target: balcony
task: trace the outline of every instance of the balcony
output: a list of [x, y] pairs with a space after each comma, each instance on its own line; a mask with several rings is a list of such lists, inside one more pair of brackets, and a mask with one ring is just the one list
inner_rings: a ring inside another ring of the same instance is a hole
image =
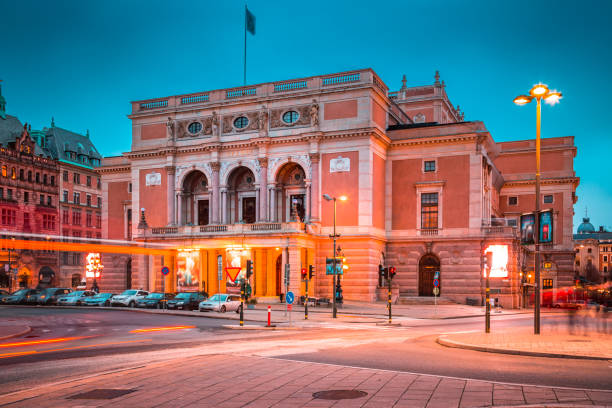
[[510, 226], [483, 226], [482, 229], [484, 236], [491, 236], [509, 238], [518, 238], [518, 228]]
[[286, 223], [274, 222], [272, 223], [234, 224], [208, 225], [165, 227], [157, 227], [151, 228], [151, 233], [154, 237], [171, 236], [209, 236], [238, 235], [253, 235], [275, 233], [301, 233], [305, 232], [304, 224], [299, 222], [290, 222]]

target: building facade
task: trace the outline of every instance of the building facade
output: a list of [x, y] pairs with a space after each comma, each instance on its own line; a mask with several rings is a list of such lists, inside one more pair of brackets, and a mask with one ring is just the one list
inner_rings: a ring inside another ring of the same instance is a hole
[[[175, 259], [136, 255], [112, 281], [150, 289], [227, 291], [234, 285], [228, 275], [237, 270], [243, 275], [246, 259], [254, 260], [255, 270], [251, 283], [255, 297], [273, 299], [289, 290], [302, 295], [301, 269], [314, 264], [317, 273], [310, 285], [310, 295], [331, 297], [331, 276], [326, 275], [326, 261], [333, 253], [330, 235], [337, 226], [339, 254], [345, 257], [350, 268], [341, 278], [344, 299], [376, 301], [380, 285], [378, 265], [397, 266], [393, 289], [397, 296], [432, 296], [434, 272], [440, 272], [440, 295], [457, 302], [482, 301], [484, 294], [482, 254], [491, 245], [503, 246], [507, 260], [491, 284], [501, 303], [508, 307], [520, 307], [523, 273], [529, 266], [532, 248], [521, 246], [516, 222], [521, 213], [534, 208], [535, 141], [496, 143], [481, 121], [465, 122], [462, 111], [451, 103], [437, 72], [432, 85], [407, 88], [405, 77], [399, 91], [391, 92], [373, 70], [364, 70], [132, 102], [132, 149], [121, 156], [105, 158], [99, 170], [102, 176], [104, 201], [102, 224], [108, 239], [133, 239], [178, 250]], [[549, 273], [558, 281], [570, 280], [573, 273], [572, 216], [577, 180], [573, 168], [574, 146], [572, 137], [545, 139], [543, 153], [543, 192], [553, 197], [555, 240], [545, 249], [554, 266]], [[163, 281], [158, 269], [167, 265], [172, 271]], [[322, 194], [334, 197], [347, 196], [347, 201], [325, 201]], [[142, 209], [147, 224], [137, 222]], [[511, 196], [521, 204], [508, 205]]]
[[604, 227], [600, 226], [598, 230], [591, 224], [588, 216], [585, 216], [577, 231], [573, 236], [575, 249], [575, 278], [586, 284], [594, 284], [605, 283], [611, 281], [610, 269], [612, 252], [612, 232], [606, 231]]

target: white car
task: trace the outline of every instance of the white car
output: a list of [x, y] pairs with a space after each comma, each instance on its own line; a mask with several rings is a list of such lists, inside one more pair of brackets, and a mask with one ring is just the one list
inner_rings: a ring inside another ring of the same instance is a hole
[[199, 308], [198, 306], [200, 312], [207, 311], [215, 311], [223, 313], [227, 311], [236, 311], [236, 313], [239, 313], [241, 304], [240, 299], [240, 295], [220, 294], [216, 294], [199, 303]]
[[63, 306], [68, 305], [74, 305], [79, 306], [83, 304], [85, 299], [89, 297], [94, 296], [96, 293], [92, 291], [86, 290], [84, 291], [75, 291], [61, 297], [57, 301], [57, 305]]
[[111, 306], [120, 306], [135, 307], [137, 301], [144, 298], [148, 296], [149, 292], [141, 290], [128, 289], [119, 295], [116, 295], [111, 298]]

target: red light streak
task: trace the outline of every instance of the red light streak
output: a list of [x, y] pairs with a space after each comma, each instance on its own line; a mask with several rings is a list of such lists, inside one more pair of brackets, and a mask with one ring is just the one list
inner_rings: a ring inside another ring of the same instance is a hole
[[95, 336], [84, 336], [82, 337], [57, 338], [42, 340], [30, 341], [11, 343], [0, 344], [0, 348], [16, 347], [33, 345], [42, 344], [54, 343], [68, 341], [76, 340], [93, 337]]
[[27, 355], [48, 353], [52, 352], [72, 350], [86, 348], [102, 347], [104, 346], [122, 344], [129, 343], [133, 343], [148, 342], [153, 340], [151, 339], [142, 339], [138, 340], [133, 340], [114, 342], [86, 345], [70, 347], [56, 349], [44, 350], [37, 351], [37, 350], [22, 352], [12, 353], [0, 354], [0, 359], [13, 357], [17, 357]]
[[144, 329], [139, 329], [131, 330], [130, 333], [138, 333], [151, 332], [164, 331], [179, 330], [195, 328], [195, 326], [171, 326], [167, 327], [163, 327]]

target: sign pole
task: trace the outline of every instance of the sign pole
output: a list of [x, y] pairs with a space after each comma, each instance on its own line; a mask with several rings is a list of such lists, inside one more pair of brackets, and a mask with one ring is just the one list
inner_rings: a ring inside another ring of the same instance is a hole
[[244, 279], [243, 282], [241, 284], [241, 297], [240, 316], [240, 326], [242, 327], [244, 324], [244, 316], [243, 311], [245, 290], [245, 286]]
[[305, 320], [308, 320], [308, 281], [309, 283], [308, 275], [305, 280]]
[[222, 264], [222, 255], [218, 255], [217, 257], [218, 277], [218, 299], [219, 311], [220, 309], [220, 296], [221, 290], [220, 292], [221, 285], [221, 281], [223, 277]]
[[391, 281], [391, 277], [389, 276], [387, 280], [388, 282], [388, 323], [391, 324], [392, 324], [392, 300]]
[[486, 266], [485, 265], [486, 281], [486, 299], [485, 297], [486, 305], [486, 312], [485, 327], [485, 331], [486, 333], [490, 333], [490, 280], [489, 282], [490, 268]]

